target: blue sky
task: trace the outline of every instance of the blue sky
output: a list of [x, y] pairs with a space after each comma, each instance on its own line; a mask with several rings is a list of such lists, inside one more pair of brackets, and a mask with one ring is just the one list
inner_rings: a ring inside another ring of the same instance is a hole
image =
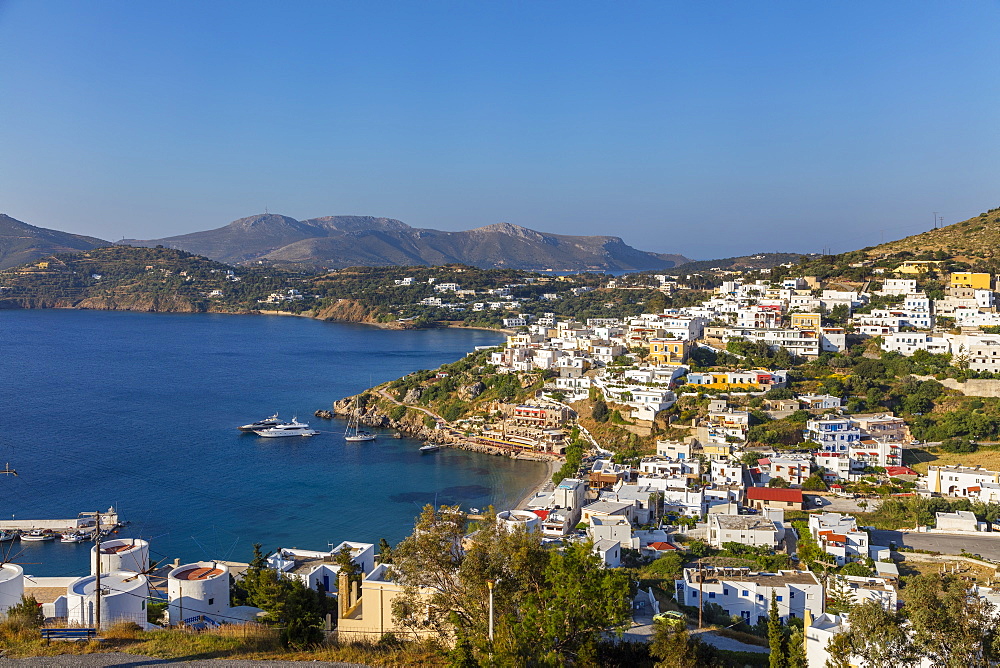
[[389, 216], [419, 227], [458, 230], [505, 221], [556, 234], [616, 234], [638, 248], [704, 259], [764, 251], [848, 250], [923, 231], [937, 210], [950, 224], [1000, 204], [1000, 72], [994, 39], [1000, 8], [998, 2], [367, 2], [83, 2], [0, 0], [0, 211], [32, 224], [107, 238], [151, 238], [212, 228], [267, 209], [299, 218], [339, 214]]

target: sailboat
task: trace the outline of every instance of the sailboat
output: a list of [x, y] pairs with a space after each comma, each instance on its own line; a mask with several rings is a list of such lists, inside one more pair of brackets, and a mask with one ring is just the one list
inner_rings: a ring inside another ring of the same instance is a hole
[[360, 442], [373, 441], [377, 438], [376, 434], [360, 429], [359, 418], [356, 411], [351, 413], [349, 418], [347, 427], [345, 431], [344, 440], [348, 442]]

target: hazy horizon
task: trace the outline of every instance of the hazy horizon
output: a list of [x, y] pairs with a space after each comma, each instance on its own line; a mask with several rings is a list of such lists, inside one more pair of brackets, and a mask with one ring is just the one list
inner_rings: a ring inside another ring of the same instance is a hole
[[237, 2], [155, 4], [6, 1], [0, 4], [0, 35], [6, 47], [0, 115], [0, 210], [29, 224], [108, 239], [151, 239], [211, 229], [266, 210], [300, 219], [332, 215], [367, 215], [398, 219], [414, 227], [459, 230], [506, 222], [553, 234], [617, 236], [638, 249], [705, 259], [777, 251], [850, 250], [930, 229], [935, 210], [948, 225], [997, 205], [997, 77], [991, 38], [1000, 10], [996, 3], [926, 4], [896, 2], [854, 5], [639, 2], [617, 6], [599, 3], [301, 2], [290, 6]]

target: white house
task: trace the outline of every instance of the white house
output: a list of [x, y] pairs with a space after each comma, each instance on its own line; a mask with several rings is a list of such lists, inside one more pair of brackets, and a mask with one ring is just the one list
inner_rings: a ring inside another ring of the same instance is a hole
[[784, 530], [775, 521], [759, 515], [708, 514], [708, 543], [714, 547], [721, 550], [724, 543], [732, 542], [753, 546], [775, 548], [784, 536]]
[[345, 547], [350, 550], [352, 561], [360, 567], [365, 574], [374, 569], [374, 544], [344, 541], [328, 552], [290, 548], [281, 548], [267, 558], [267, 566], [286, 576], [298, 579], [315, 591], [321, 587], [328, 592], [335, 592], [337, 588], [337, 578], [340, 568], [335, 562], [336, 555]]
[[685, 568], [683, 578], [676, 581], [676, 600], [683, 605], [697, 606], [700, 597], [703, 603], [717, 603], [731, 616], [739, 616], [752, 625], [768, 614], [772, 592], [776, 595], [776, 602], [783, 622], [792, 617], [803, 618], [808, 610], [813, 616], [822, 614], [824, 607], [824, 591], [822, 585], [812, 572], [780, 571], [776, 573], [754, 572], [746, 568], [705, 568], [700, 573], [698, 568]]
[[858, 530], [857, 522], [854, 517], [837, 513], [810, 514], [808, 526], [811, 534], [823, 551], [836, 559], [837, 566], [841, 566], [848, 562], [866, 559], [869, 555], [869, 537], [866, 532]]

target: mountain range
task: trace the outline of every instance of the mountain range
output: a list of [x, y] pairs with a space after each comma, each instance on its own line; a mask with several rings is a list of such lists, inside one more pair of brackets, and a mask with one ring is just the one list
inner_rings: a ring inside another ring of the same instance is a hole
[[412, 227], [398, 220], [365, 216], [332, 216], [300, 220], [281, 215], [266, 213], [236, 220], [222, 228], [153, 240], [124, 240], [120, 243], [137, 246], [163, 246], [187, 251], [230, 264], [258, 263], [331, 269], [358, 266], [467, 264], [483, 268], [548, 269], [570, 271], [667, 269], [690, 261], [682, 255], [662, 254], [634, 249], [615, 236], [574, 236], [543, 233], [508, 223], [501, 223], [464, 231], [451, 232]]
[[0, 214], [0, 270], [23, 264], [57, 253], [84, 251], [99, 247], [112, 245], [110, 242], [93, 237], [79, 235], [33, 226], [15, 219], [5, 214]]

